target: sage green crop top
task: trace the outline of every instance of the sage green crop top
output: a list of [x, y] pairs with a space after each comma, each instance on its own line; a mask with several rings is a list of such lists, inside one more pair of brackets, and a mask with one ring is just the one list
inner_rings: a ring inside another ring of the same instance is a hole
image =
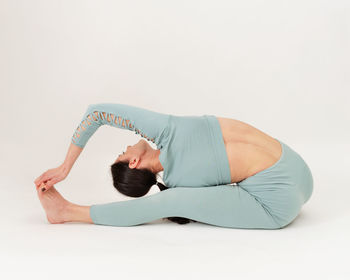
[[77, 146], [84, 148], [89, 139], [96, 131], [101, 126], [106, 124], [118, 128], [131, 130], [142, 137], [155, 144], [160, 151], [159, 160], [164, 169], [163, 176], [163, 180], [167, 187], [196, 187], [213, 186], [227, 184], [231, 184], [231, 179], [229, 163], [221, 129], [219, 122], [214, 115], [190, 116], [177, 116], [169, 114], [165, 114], [130, 105], [113, 103], [100, 103], [89, 105], [73, 135], [71, 141]]

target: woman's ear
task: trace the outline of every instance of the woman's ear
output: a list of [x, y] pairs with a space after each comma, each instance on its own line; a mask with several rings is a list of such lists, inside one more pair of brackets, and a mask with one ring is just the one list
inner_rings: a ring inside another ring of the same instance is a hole
[[135, 168], [139, 165], [140, 159], [138, 156], [133, 156], [129, 161], [129, 168], [133, 169], [134, 168]]

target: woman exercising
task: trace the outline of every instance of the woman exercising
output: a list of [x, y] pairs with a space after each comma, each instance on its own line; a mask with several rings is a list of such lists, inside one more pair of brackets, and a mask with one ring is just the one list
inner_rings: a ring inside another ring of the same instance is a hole
[[[106, 103], [90, 104], [71, 139], [71, 143], [63, 163], [58, 167], [46, 171], [34, 181], [38, 196], [50, 223], [81, 222], [113, 226], [132, 226], [147, 223], [157, 219], [166, 218], [180, 224], [195, 221], [217, 226], [233, 228], [278, 229], [289, 224], [296, 218], [302, 207], [309, 199], [313, 191], [313, 179], [310, 169], [301, 156], [284, 143], [241, 121], [212, 115], [192, 116], [179, 116], [160, 113], [126, 104]], [[153, 149], [143, 138], [135, 145], [127, 147], [126, 151], [119, 155], [110, 167], [114, 186], [122, 194], [137, 198], [123, 201], [83, 206], [72, 203], [63, 198], [53, 185], [67, 177], [74, 163], [90, 138], [100, 126], [106, 124], [118, 128], [131, 130], [157, 145], [157, 149]], [[161, 192], [145, 196], [155, 183]], [[163, 171], [163, 184], [157, 181], [157, 176]]]

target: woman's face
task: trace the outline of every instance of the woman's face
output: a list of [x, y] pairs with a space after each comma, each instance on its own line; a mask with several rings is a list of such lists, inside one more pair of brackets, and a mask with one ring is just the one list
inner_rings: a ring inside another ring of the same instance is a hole
[[148, 148], [149, 144], [145, 140], [141, 139], [139, 142], [132, 146], [128, 145], [125, 150], [117, 158], [115, 162], [122, 161], [131, 161], [129, 160], [135, 157], [141, 157], [149, 147]]

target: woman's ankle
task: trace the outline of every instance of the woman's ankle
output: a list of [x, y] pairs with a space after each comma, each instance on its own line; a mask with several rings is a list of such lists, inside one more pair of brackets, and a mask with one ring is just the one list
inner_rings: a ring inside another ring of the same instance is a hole
[[90, 216], [90, 206], [83, 206], [72, 203], [69, 203], [66, 208], [65, 213], [65, 221], [68, 222], [76, 222], [93, 223], [93, 222]]

